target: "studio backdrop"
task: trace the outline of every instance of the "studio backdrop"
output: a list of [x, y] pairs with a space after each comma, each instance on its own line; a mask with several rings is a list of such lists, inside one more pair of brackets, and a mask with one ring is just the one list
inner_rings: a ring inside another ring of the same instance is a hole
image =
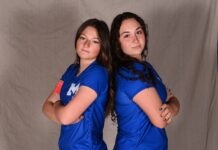
[[[58, 81], [60, 77], [69, 64], [73, 63], [75, 56], [74, 40], [76, 31], [80, 24], [84, 21], [90, 18], [97, 18], [105, 20], [109, 26], [116, 15], [125, 11], [134, 12], [143, 18], [149, 26], [149, 41], [148, 45], [149, 49], [148, 60], [156, 68], [163, 80], [179, 99], [181, 104], [181, 110], [179, 114], [167, 128], [169, 140], [169, 150], [218, 150], [218, 109], [217, 52], [218, 4], [217, 0], [109, 0], [48, 0], [44, 1], [36, 0], [0, 0], [0, 150], [58, 150], [58, 140], [60, 127], [46, 118], [41, 111], [43, 103]], [[112, 123], [108, 117], [105, 122], [104, 135], [104, 139], [108, 146], [109, 150], [112, 150], [117, 130], [117, 125]]]

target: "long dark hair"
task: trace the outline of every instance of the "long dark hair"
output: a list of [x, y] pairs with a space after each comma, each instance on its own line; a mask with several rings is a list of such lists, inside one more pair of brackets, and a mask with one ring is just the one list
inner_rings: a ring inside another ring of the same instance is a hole
[[[78, 39], [83, 31], [88, 27], [92, 27], [96, 29], [100, 40], [100, 51], [96, 59], [97, 63], [103, 66], [108, 69], [109, 75], [109, 82], [110, 80], [109, 87], [109, 94], [105, 112], [107, 117], [109, 115], [112, 107], [113, 107], [114, 103], [114, 92], [112, 86], [112, 69], [111, 56], [110, 45], [109, 30], [107, 25], [104, 21], [100, 20], [93, 18], [95, 19], [90, 19], [84, 22], [78, 29], [76, 35], [74, 44], [76, 49], [76, 44]], [[74, 63], [77, 64], [81, 63], [80, 62], [80, 59], [78, 55], [76, 55], [76, 59]]]
[[[131, 78], [125, 77], [127, 78], [131, 80], [133, 80], [140, 79], [147, 82], [152, 83], [154, 82], [154, 78], [150, 69], [148, 69], [148, 65], [150, 65], [146, 62], [146, 58], [148, 53], [148, 27], [147, 25], [142, 18], [135, 14], [130, 12], [124, 12], [124, 13], [117, 15], [114, 19], [111, 26], [111, 34], [110, 38], [112, 53], [113, 62], [113, 66], [115, 73], [120, 67], [124, 67], [126, 68], [133, 73], [139, 76], [138, 77], [138, 78]], [[140, 25], [144, 33], [145, 37], [145, 46], [141, 54], [142, 58], [142, 61], [141, 61], [126, 54], [125, 54], [121, 48], [120, 39], [119, 41], [120, 36], [119, 31], [123, 21], [128, 19], [135, 19]], [[143, 70], [136, 70], [133, 64], [134, 64], [134, 62], [141, 64], [145, 67], [144, 68]], [[145, 75], [144, 71], [147, 70], [147, 72]]]

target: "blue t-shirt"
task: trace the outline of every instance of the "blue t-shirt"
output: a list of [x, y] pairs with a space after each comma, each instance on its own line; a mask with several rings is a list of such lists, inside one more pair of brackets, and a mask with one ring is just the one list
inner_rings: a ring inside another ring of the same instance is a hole
[[61, 131], [59, 141], [59, 146], [60, 150], [107, 150], [107, 147], [103, 140], [103, 129], [105, 117], [105, 110], [108, 94], [108, 86], [109, 80], [108, 71], [102, 66], [95, 61], [87, 67], [79, 76], [76, 76], [80, 65], [71, 64], [61, 78], [64, 82], [60, 94], [61, 101], [65, 106], [71, 100], [78, 90], [80, 86], [86, 86], [92, 89], [97, 93], [97, 97], [91, 105], [87, 108], [83, 114], [84, 118], [80, 122], [68, 125], [61, 125]]
[[[158, 128], [152, 124], [147, 115], [133, 100], [133, 98], [136, 94], [145, 89], [150, 87], [154, 87], [157, 91], [163, 103], [165, 103], [167, 95], [166, 89], [159, 76], [152, 66], [147, 62], [149, 68], [154, 76], [157, 84], [148, 83], [139, 79], [134, 80], [130, 80], [130, 78], [134, 79], [138, 76], [134, 74], [125, 68], [121, 67], [116, 75], [116, 80], [115, 103], [115, 108], [117, 116], [118, 122], [118, 133], [116, 138], [116, 142], [114, 148], [116, 150], [167, 150], [167, 136], [165, 130]], [[143, 65], [138, 63], [134, 63], [134, 67], [138, 70], [143, 70]], [[143, 71], [146, 75], [148, 69]]]

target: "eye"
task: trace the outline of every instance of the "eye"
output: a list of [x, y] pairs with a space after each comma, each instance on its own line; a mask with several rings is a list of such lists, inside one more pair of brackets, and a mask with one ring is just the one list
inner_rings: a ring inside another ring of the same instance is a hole
[[126, 34], [122, 36], [124, 37], [122, 38], [127, 38], [131, 35], [128, 34]]
[[85, 40], [85, 37], [83, 36], [79, 36], [80, 41], [81, 40]]
[[93, 43], [97, 44], [101, 43], [97, 40], [93, 40]]
[[135, 33], [139, 35], [143, 33], [143, 31], [141, 30], [139, 30]]

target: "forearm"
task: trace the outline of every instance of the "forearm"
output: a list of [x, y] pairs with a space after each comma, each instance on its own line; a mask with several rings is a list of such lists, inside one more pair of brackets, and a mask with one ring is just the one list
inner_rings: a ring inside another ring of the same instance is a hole
[[64, 109], [61, 107], [63, 107], [60, 101], [56, 101], [58, 102], [55, 102], [53, 106], [54, 106], [54, 113], [57, 119], [57, 121], [58, 119], [60, 123], [60, 118], [61, 112], [62, 110], [60, 109]]
[[[58, 101], [54, 103], [54, 113], [56, 117], [56, 118], [60, 123], [64, 125], [68, 125], [74, 123], [78, 120], [78, 117], [71, 117], [75, 115], [73, 115], [70, 113], [68, 113], [73, 111], [71, 110], [70, 110], [59, 101]], [[69, 103], [68, 104], [69, 106]], [[69, 119], [70, 118], [72, 119]]]
[[47, 118], [59, 124], [60, 124], [60, 123], [57, 118], [54, 111], [54, 103], [50, 101], [46, 101], [43, 106], [43, 112]]
[[67, 108], [59, 101], [58, 101], [54, 103], [54, 113], [56, 117], [57, 120], [62, 124], [67, 125], [72, 123], [75, 121], [71, 121], [69, 122], [67, 118], [68, 118], [68, 114], [70, 113], [67, 113]]

